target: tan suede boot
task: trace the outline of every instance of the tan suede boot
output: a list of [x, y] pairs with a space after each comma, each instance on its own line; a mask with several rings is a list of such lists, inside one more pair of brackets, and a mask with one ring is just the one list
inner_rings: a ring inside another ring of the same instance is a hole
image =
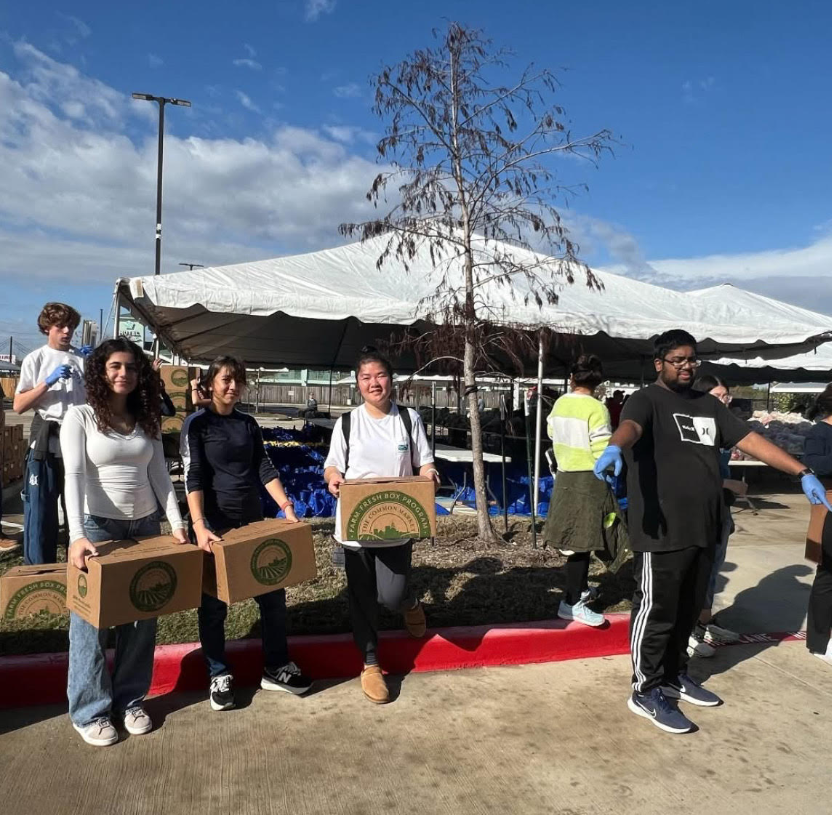
[[7, 538], [0, 534], [0, 553], [4, 553], [12, 551], [20, 546], [20, 539], [15, 539]]
[[417, 639], [425, 636], [426, 630], [426, 618], [424, 610], [420, 602], [415, 607], [404, 612], [404, 619], [405, 627], [410, 636]]
[[361, 674], [361, 683], [363, 691], [368, 700], [375, 704], [384, 704], [389, 702], [389, 691], [381, 669], [378, 665], [365, 666]]

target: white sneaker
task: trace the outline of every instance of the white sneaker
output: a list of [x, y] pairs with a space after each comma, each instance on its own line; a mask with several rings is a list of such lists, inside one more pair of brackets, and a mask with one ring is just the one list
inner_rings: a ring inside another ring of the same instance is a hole
[[829, 665], [832, 665], [832, 659], [828, 654], [816, 652], [811, 652], [813, 656], [817, 657]]
[[140, 706], [135, 706], [124, 713], [124, 726], [127, 732], [132, 735], [142, 735], [151, 731], [153, 727], [152, 721], [146, 711]]
[[84, 741], [89, 744], [95, 746], [110, 746], [118, 741], [118, 734], [109, 717], [102, 717], [84, 726], [80, 726], [73, 723], [73, 727], [81, 736]]
[[700, 641], [693, 636], [690, 636], [687, 651], [689, 657], [698, 656], [704, 658], [710, 658], [714, 656], [717, 650], [711, 645], [703, 641]]
[[603, 614], [593, 611], [582, 600], [572, 606], [568, 605], [565, 601], [561, 601], [558, 611], [558, 617], [565, 620], [575, 621], [591, 627], [599, 627], [605, 623], [606, 619]]

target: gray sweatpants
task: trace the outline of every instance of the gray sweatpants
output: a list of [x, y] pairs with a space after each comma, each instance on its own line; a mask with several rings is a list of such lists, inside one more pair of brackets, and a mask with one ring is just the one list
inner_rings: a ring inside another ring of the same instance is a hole
[[412, 555], [412, 541], [404, 545], [386, 547], [364, 548], [355, 550], [344, 547], [349, 604], [354, 640], [367, 665], [378, 664], [377, 652], [379, 617], [379, 603], [394, 612], [402, 612], [415, 604], [415, 596], [410, 586], [410, 578]]

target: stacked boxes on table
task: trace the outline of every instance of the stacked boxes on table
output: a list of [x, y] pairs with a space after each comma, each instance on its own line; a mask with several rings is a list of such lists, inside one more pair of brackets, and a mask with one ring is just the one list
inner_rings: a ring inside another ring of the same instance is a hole
[[0, 452], [0, 462], [2, 462], [2, 484], [7, 485], [22, 479], [24, 471], [24, 466], [26, 451], [26, 443], [24, 439], [22, 425], [2, 426], [2, 440]]
[[167, 393], [177, 411], [175, 416], [162, 418], [162, 433], [180, 433], [186, 416], [194, 410], [191, 395], [190, 381], [201, 373], [199, 369], [182, 366], [163, 365], [160, 370], [160, 374]]

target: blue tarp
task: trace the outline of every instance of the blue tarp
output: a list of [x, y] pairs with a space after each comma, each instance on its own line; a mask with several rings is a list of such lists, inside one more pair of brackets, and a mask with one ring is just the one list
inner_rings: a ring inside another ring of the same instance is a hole
[[[307, 425], [301, 430], [278, 428], [262, 428], [263, 435], [269, 457], [277, 469], [285, 490], [294, 503], [297, 517], [332, 517], [335, 513], [335, 499], [328, 491], [323, 479], [323, 467], [328, 445], [328, 433], [317, 427]], [[508, 511], [514, 515], [530, 515], [529, 478], [525, 465], [506, 464]], [[472, 465], [446, 462], [442, 464], [443, 484], [451, 482], [459, 486], [455, 496], [458, 502], [473, 505], [475, 501]], [[501, 467], [496, 463], [487, 468], [489, 488], [500, 504], [489, 507], [492, 514], [500, 514], [502, 510], [502, 484]], [[541, 476], [539, 493], [537, 497], [537, 516], [546, 516], [555, 480], [551, 475]], [[268, 494], [262, 489], [265, 515], [274, 517], [279, 515], [278, 507]], [[623, 480], [619, 479], [615, 489], [624, 510], [627, 501], [623, 496]], [[447, 510], [437, 505], [437, 514], [448, 514]]]

